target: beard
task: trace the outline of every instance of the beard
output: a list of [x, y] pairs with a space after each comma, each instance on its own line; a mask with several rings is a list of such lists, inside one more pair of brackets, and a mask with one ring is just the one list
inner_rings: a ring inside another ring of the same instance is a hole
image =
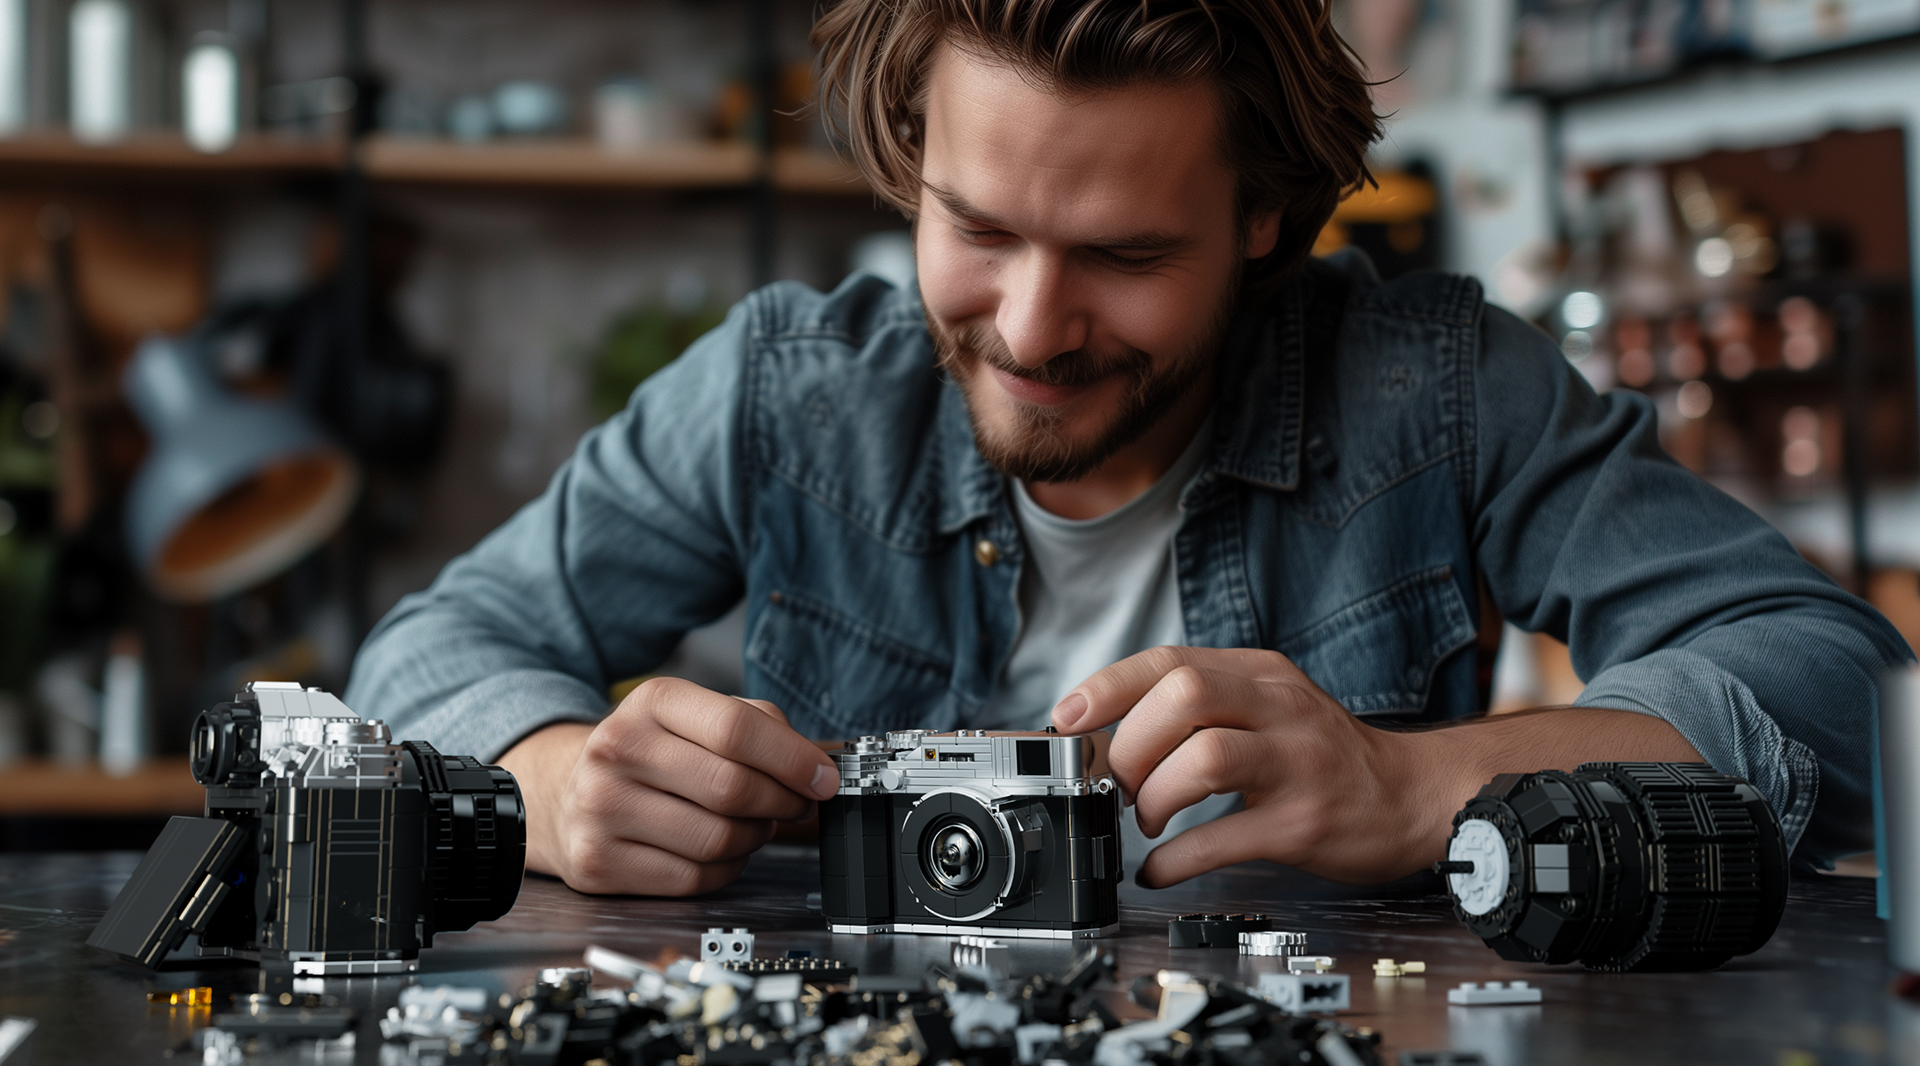
[[[1039, 483], [1078, 481], [1095, 471], [1117, 452], [1138, 440], [1194, 388], [1210, 369], [1229, 324], [1238, 293], [1230, 289], [1196, 339], [1175, 358], [1157, 368], [1150, 354], [1129, 346], [1099, 352], [1083, 348], [1060, 354], [1037, 368], [1020, 366], [995, 329], [976, 325], [944, 327], [929, 314], [926, 318], [940, 367], [959, 384], [966, 400], [977, 449], [987, 462], [1008, 477]], [[1121, 398], [1090, 433], [1071, 434], [1068, 417], [1060, 409], [1014, 400], [1010, 426], [987, 425], [974, 394], [980, 375], [988, 367], [1047, 386], [1086, 386], [1118, 377], [1126, 384]]]

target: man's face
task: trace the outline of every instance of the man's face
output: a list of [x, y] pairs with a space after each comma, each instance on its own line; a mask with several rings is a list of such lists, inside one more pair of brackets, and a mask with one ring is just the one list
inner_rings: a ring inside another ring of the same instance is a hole
[[1209, 374], [1245, 259], [1272, 251], [1278, 217], [1257, 219], [1244, 233], [1235, 223], [1235, 178], [1220, 154], [1217, 97], [1207, 84], [1150, 84], [1087, 95], [1059, 95], [1007, 66], [945, 46], [930, 70], [916, 251], [921, 292], [942, 365], [964, 389], [981, 454], [1010, 476], [1041, 482], [1078, 480], [1145, 432]]

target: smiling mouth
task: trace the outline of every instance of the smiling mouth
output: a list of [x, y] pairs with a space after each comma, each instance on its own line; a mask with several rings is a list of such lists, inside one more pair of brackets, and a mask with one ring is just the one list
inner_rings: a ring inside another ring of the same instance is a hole
[[1085, 394], [1107, 378], [1101, 378], [1090, 382], [1066, 384], [1053, 384], [1014, 374], [990, 364], [987, 368], [1002, 390], [1017, 400], [1041, 406], [1056, 407], [1067, 403]]

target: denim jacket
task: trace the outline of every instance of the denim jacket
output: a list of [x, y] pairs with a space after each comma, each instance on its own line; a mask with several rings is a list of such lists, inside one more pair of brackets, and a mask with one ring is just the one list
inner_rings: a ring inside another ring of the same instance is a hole
[[[1381, 284], [1363, 259], [1312, 262], [1275, 296], [1240, 313], [1225, 342], [1207, 462], [1185, 487], [1174, 552], [1188, 643], [1279, 650], [1354, 714], [1385, 724], [1466, 719], [1484, 710], [1474, 647], [1485, 596], [1505, 619], [1565, 641], [1586, 687], [1580, 704], [1656, 715], [1670, 722], [1717, 768], [1750, 779], [1770, 801], [1803, 863], [1871, 846], [1869, 749], [1879, 671], [1912, 655], [1885, 619], [1822, 575], [1755, 514], [1674, 463], [1658, 446], [1653, 406], [1632, 392], [1596, 396], [1541, 332], [1485, 302], [1474, 280], [1428, 273]], [[828, 295], [787, 283], [750, 294], [720, 327], [639, 388], [624, 412], [588, 433], [542, 495], [382, 620], [359, 654], [347, 700], [402, 735], [491, 759], [543, 724], [602, 717], [610, 682], [654, 670], [684, 635], [746, 598], [745, 694], [776, 702], [803, 734], [837, 738], [899, 727], [966, 728], [988, 702], [1020, 630], [1017, 589], [1024, 554], [1005, 479], [977, 453], [961, 393], [937, 371], [917, 294], [857, 275]]]

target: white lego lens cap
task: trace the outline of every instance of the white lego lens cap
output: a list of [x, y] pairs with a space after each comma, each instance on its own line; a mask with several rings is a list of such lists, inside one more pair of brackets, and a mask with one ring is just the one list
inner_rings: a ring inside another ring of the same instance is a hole
[[1510, 875], [1509, 860], [1505, 841], [1499, 829], [1485, 819], [1469, 819], [1460, 824], [1449, 844], [1448, 861], [1472, 862], [1474, 872], [1448, 874], [1449, 888], [1464, 912], [1473, 916], [1481, 916], [1498, 907], [1506, 894]]

